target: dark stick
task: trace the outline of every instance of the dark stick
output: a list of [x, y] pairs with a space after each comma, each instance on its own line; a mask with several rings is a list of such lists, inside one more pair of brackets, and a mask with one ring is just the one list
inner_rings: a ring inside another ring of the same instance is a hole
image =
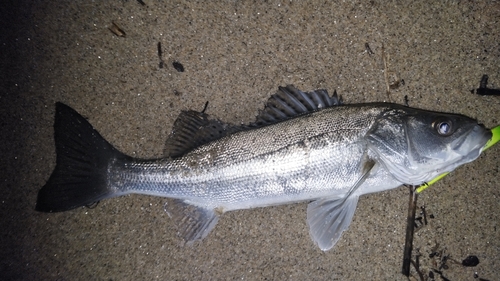
[[159, 66], [159, 68], [163, 68], [164, 62], [162, 58], [162, 51], [161, 42], [158, 42], [157, 46], [158, 56], [160, 61]]
[[411, 257], [413, 245], [412, 246], [414, 234], [414, 225], [417, 203], [416, 205], [418, 195], [415, 191], [416, 187], [414, 186], [409, 186], [410, 188], [409, 206], [407, 219], [406, 238], [405, 243], [403, 260], [402, 273], [403, 274], [408, 277], [410, 273]]
[[158, 56], [161, 61], [162, 59], [162, 51], [161, 42], [158, 42], [157, 47]]
[[206, 110], [208, 106], [209, 102], [207, 101], [204, 106], [203, 111], [202, 109], [201, 113], [205, 113]]
[[492, 95], [499, 96], [500, 94], [500, 89], [495, 89], [487, 88], [488, 80], [488, 75], [483, 75], [480, 82], [480, 87], [476, 89], [476, 94], [481, 95]]
[[480, 88], [479, 87], [476, 91], [477, 94], [480, 95], [490, 95], [499, 96], [500, 94], [500, 89], [481, 88]]
[[415, 262], [416, 261], [411, 261], [411, 262], [414, 266], [415, 267], [421, 281], [424, 281], [425, 279], [423, 273], [420, 271], [418, 262], [418, 258], [417, 256], [417, 261]]

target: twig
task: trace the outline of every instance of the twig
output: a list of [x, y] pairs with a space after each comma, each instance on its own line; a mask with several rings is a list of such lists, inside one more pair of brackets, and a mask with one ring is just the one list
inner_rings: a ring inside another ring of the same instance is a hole
[[488, 75], [483, 75], [480, 82], [480, 87], [476, 89], [476, 94], [481, 95], [496, 95], [496, 96], [500, 95], [500, 89], [495, 89], [487, 88], [488, 80]]
[[160, 61], [159, 63], [159, 67], [160, 69], [163, 68], [164, 64], [164, 62], [162, 56], [162, 51], [161, 42], [158, 42], [157, 47], [158, 56]]
[[388, 71], [387, 58], [385, 52], [385, 47], [383, 43], [382, 46], [382, 58], [384, 66], [384, 75], [386, 87], [386, 93], [390, 103], [391, 100], [390, 97], [390, 87], [388, 75]]
[[416, 226], [414, 225], [416, 210], [418, 193], [415, 192], [416, 187], [412, 185], [408, 187], [410, 188], [409, 206], [407, 220], [406, 237], [404, 251], [402, 270], [402, 274], [408, 277], [410, 273], [411, 257], [413, 245], [414, 227]]

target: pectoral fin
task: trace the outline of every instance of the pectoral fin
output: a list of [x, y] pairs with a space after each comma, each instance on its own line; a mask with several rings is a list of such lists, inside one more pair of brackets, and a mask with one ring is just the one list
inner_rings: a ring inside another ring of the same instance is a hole
[[186, 242], [189, 245], [198, 240], [205, 238], [218, 222], [219, 215], [215, 210], [189, 204], [177, 199], [170, 202], [165, 205], [165, 210], [169, 216], [176, 224], [179, 236], [181, 236]]
[[355, 192], [363, 183], [369, 175], [375, 165], [373, 160], [368, 159], [362, 167], [363, 174], [347, 192], [345, 196], [340, 198], [331, 198], [314, 201], [309, 204], [307, 210], [307, 223], [309, 227], [310, 234], [314, 242], [324, 251], [330, 250], [337, 242], [340, 238], [342, 234], [349, 226], [352, 220], [357, 204], [359, 197]]
[[314, 242], [324, 251], [330, 250], [337, 242], [340, 238], [342, 233], [347, 229], [351, 222], [356, 208], [359, 196], [350, 195], [347, 199], [342, 198], [334, 200], [319, 200], [309, 203], [307, 210], [307, 223], [309, 227], [310, 234]]

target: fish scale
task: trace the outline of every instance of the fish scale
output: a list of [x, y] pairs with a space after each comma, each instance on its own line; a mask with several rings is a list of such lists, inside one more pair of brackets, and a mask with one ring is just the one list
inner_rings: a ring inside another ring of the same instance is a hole
[[[189, 200], [212, 208], [221, 207], [227, 210], [258, 207], [283, 203], [279, 196], [295, 202], [320, 198], [332, 189], [341, 190], [350, 188], [355, 180], [361, 176], [360, 159], [366, 151], [366, 142], [361, 139], [370, 127], [370, 123], [387, 108], [382, 107], [377, 110], [360, 108], [336, 107], [312, 113], [299, 119], [290, 119], [275, 125], [236, 133], [198, 148], [171, 162], [143, 162], [139, 160], [131, 166], [128, 161], [123, 163], [115, 163], [116, 167], [111, 167], [111, 173], [116, 173], [115, 179], [125, 174], [125, 179], [119, 179], [120, 185], [111, 182], [112, 187], [122, 192], [131, 192]], [[210, 161], [202, 160], [208, 155], [216, 155]], [[331, 122], [338, 116], [342, 116], [339, 122]], [[303, 123], [313, 124], [304, 130]], [[195, 166], [185, 163], [198, 163]], [[155, 168], [153, 163], [159, 163]], [[205, 197], [210, 193], [210, 198]]]

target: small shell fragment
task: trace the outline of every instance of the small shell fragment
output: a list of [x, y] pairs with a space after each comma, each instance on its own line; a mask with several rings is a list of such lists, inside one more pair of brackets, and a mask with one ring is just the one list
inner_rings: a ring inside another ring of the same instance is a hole
[[114, 22], [112, 22], [112, 26], [108, 27], [110, 28], [108, 29], [116, 35], [120, 37], [126, 37], [126, 33]]

